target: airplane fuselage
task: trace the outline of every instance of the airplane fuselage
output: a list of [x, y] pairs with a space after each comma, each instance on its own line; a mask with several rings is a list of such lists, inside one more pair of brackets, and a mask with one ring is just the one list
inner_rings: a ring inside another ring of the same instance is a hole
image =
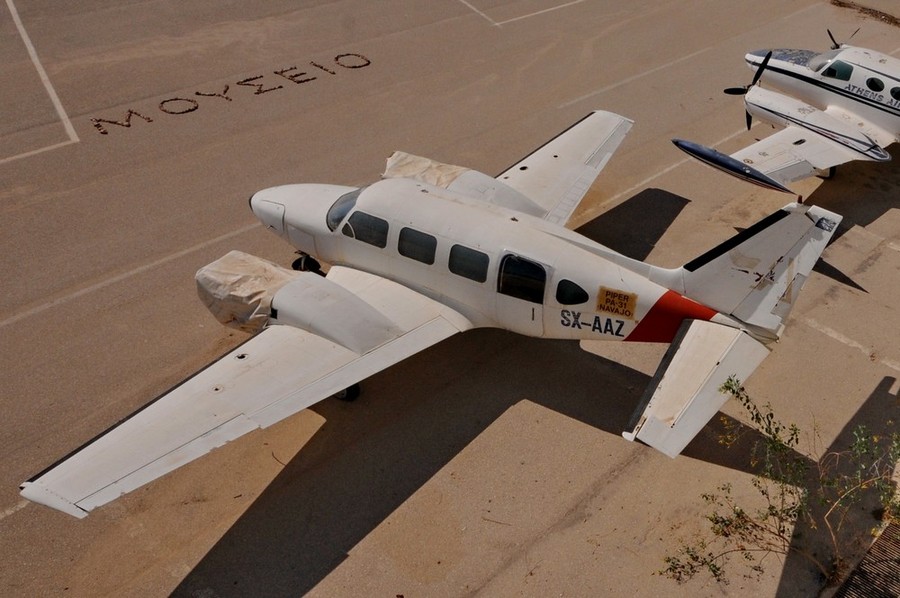
[[[408, 179], [386, 179], [363, 188], [320, 185], [289, 185], [262, 191], [253, 198], [254, 211], [270, 227], [300, 250], [333, 265], [348, 266], [393, 280], [453, 308], [477, 326], [499, 327], [530, 336], [553, 338], [669, 342], [685, 318], [717, 321], [738, 327], [736, 322], [667, 288], [666, 281], [675, 272], [657, 268], [626, 257], [565, 228], [523, 213], [484, 203], [443, 188]], [[268, 218], [261, 215], [261, 203], [285, 206]]]
[[[857, 116], [886, 134], [889, 142], [900, 141], [900, 60], [871, 50], [847, 46], [839, 49], [821, 53], [808, 50], [778, 49], [772, 51], [772, 56], [762, 76], [763, 81], [821, 110], [833, 107], [845, 113]], [[757, 70], [768, 50], [748, 53], [744, 58], [751, 69]], [[881, 134], [883, 145], [885, 140]]]

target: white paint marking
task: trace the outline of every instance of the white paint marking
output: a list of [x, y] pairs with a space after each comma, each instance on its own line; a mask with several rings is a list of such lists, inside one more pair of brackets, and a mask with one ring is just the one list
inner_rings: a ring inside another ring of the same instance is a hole
[[474, 6], [465, 0], [459, 0], [459, 2], [474, 12], [488, 21], [491, 25], [499, 27], [499, 24], [492, 19], [486, 14], [478, 9]]
[[516, 17], [497, 23], [497, 27], [503, 25], [517, 21], [526, 19], [565, 8], [582, 3], [585, 0], [574, 0], [569, 2], [521, 16]]
[[[810, 327], [847, 346], [858, 350], [868, 358], [871, 359], [874, 354], [871, 348], [865, 346], [833, 329], [810, 318], [806, 318], [802, 321]], [[882, 359], [877, 362], [900, 373], [900, 364], [888, 359]]]
[[589, 93], [559, 105], [557, 109], [563, 109], [585, 100], [609, 91], [665, 69], [677, 64], [691, 59], [697, 56], [713, 49], [713, 47], [707, 47], [705, 48], [649, 70], [627, 78], [618, 82]]
[[[643, 73], [630, 77], [624, 80], [569, 101], [558, 106], [559, 109], [565, 108], [582, 101], [636, 80], [697, 56], [708, 51], [716, 49], [712, 47], [708, 47], [647, 71]], [[779, 20], [785, 20], [790, 19], [816, 7], [810, 6], [799, 10]]]
[[[669, 166], [648, 177], [627, 189], [620, 192], [597, 205], [592, 209], [584, 213], [579, 222], [572, 228], [576, 228], [596, 217], [600, 213], [604, 212], [606, 207], [617, 202], [624, 196], [629, 196], [638, 190], [644, 188], [656, 179], [661, 177], [682, 165], [689, 162], [699, 162], [690, 157], [685, 157]], [[714, 146], [719, 146], [744, 133], [745, 129], [740, 129], [715, 143]]]
[[228, 239], [245, 233], [259, 226], [258, 222], [214, 238], [164, 257], [134, 269], [109, 278], [71, 293], [19, 313], [4, 320], [0, 320], [0, 328], [4, 327], [17, 322], [78, 298], [152, 269]]
[[[70, 143], [77, 143], [79, 139], [72, 124], [59, 99], [39, 59], [36, 51], [26, 31], [12, 0], [5, 0], [8, 8], [31, 60], [60, 119], [66, 131]], [[62, 144], [57, 145], [5, 159], [3, 161], [24, 157], [50, 149], [54, 149]]]
[[47, 146], [20, 154], [1, 159], [0, 160], [0, 164], [2, 164], [19, 159], [28, 157], [56, 149], [76, 143], [78, 143], [78, 140], [69, 140], [53, 145]]
[[14, 506], [6, 509], [0, 512], [0, 521], [11, 515], [23, 509], [31, 503], [27, 500], [23, 500]]

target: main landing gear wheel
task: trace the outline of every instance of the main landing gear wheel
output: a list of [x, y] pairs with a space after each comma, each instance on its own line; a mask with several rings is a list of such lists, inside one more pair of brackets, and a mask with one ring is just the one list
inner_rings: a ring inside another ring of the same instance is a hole
[[837, 166], [832, 166], [826, 170], [822, 170], [818, 171], [817, 176], [822, 179], [826, 180], [834, 178], [837, 171]]
[[350, 402], [356, 400], [359, 396], [361, 391], [359, 383], [356, 383], [332, 395], [336, 398], [343, 401]]
[[308, 271], [323, 275], [320, 263], [310, 255], [301, 253], [299, 257], [291, 264], [291, 268], [296, 271]]

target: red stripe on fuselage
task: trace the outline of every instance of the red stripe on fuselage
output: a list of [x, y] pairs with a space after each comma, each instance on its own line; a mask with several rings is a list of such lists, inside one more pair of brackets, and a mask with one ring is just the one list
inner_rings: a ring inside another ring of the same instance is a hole
[[705, 306], [683, 296], [671, 290], [667, 290], [653, 306], [635, 328], [625, 339], [626, 341], [641, 342], [671, 342], [684, 319], [710, 320], [717, 312]]

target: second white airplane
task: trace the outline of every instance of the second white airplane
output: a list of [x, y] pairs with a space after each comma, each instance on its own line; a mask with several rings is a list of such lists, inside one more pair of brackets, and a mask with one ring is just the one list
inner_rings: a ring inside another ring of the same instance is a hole
[[[726, 89], [725, 93], [744, 96], [748, 130], [754, 117], [783, 129], [729, 156], [699, 144], [679, 139], [672, 140], [682, 150], [710, 165], [740, 178], [768, 188], [791, 193], [786, 184], [821, 173], [833, 174], [835, 166], [854, 160], [886, 162], [892, 158], [885, 148], [900, 140], [900, 60], [873, 50], [835, 43], [832, 49], [825, 52], [791, 49], [760, 50], [746, 54], [745, 60], [756, 75], [747, 87]], [[762, 88], [760, 82], [769, 84], [782, 92]]]
[[[718, 389], [731, 374], [746, 380], [769, 352], [767, 346], [777, 338], [804, 282], [842, 218], [824, 209], [792, 203], [678, 269], [664, 269], [623, 256], [563, 226], [631, 127], [629, 119], [597, 110], [495, 178], [475, 171], [397, 152], [390, 158], [383, 179], [363, 188], [316, 184], [288, 185], [260, 191], [249, 200], [253, 213], [271, 230], [302, 252], [296, 272], [236, 251], [197, 272], [200, 295], [221, 322], [256, 332], [249, 340], [131, 417], [22, 485], [22, 496], [78, 517], [256, 428], [264, 428], [347, 388], [352, 393], [356, 383], [452, 335], [477, 327], [498, 327], [534, 337], [672, 343], [624, 435], [639, 440], [675, 457], [726, 401]], [[331, 265], [325, 276], [312, 255]]]

